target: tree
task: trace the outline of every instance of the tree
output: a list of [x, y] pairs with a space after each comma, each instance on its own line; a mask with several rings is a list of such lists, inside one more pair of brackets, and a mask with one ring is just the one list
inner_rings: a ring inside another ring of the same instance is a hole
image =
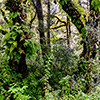
[[47, 40], [48, 48], [49, 52], [48, 50], [49, 53], [51, 48], [50, 43], [50, 0], [48, 0], [48, 11], [47, 24], [48, 25], [47, 32]]
[[[68, 14], [71, 18], [72, 22], [77, 28], [80, 34], [81, 34], [83, 46], [83, 51], [80, 55], [80, 57], [83, 57], [87, 60], [85, 61], [90, 61], [92, 57], [94, 59], [96, 55], [97, 51], [96, 50], [96, 42], [97, 44], [96, 34], [91, 31], [87, 30], [86, 30], [85, 26], [82, 21], [80, 17], [81, 17], [81, 14], [80, 13], [76, 8], [74, 4], [71, 0], [66, 0], [68, 1], [64, 0], [60, 0], [60, 4], [61, 4], [63, 10], [67, 13], [68, 13]], [[91, 66], [89, 64], [91, 63], [88, 63], [87, 67], [86, 65], [87, 69], [87, 73], [89, 73], [90, 75], [91, 70]], [[91, 18], [95, 19], [92, 11], [89, 12], [91, 13], [89, 17], [89, 18], [93, 17]], [[93, 7], [91, 5], [92, 0], [90, 0], [90, 10], [93, 10]], [[89, 90], [89, 82], [87, 87], [86, 88], [86, 92], [88, 88]], [[97, 25], [97, 21], [94, 27], [96, 28], [98, 24]], [[80, 64], [83, 65], [82, 61], [79, 65], [80, 67]], [[86, 77], [90, 77], [92, 76], [87, 76], [86, 74]], [[87, 78], [85, 79], [88, 81], [89, 81]], [[90, 23], [89, 21], [88, 23]]]
[[16, 72], [20, 73], [24, 76], [25, 75], [27, 71], [26, 58], [27, 53], [29, 52], [27, 48], [30, 46], [27, 47], [28, 44], [27, 45], [26, 41], [28, 42], [28, 40], [32, 37], [30, 37], [28, 32], [26, 28], [24, 27], [26, 24], [24, 20], [26, 17], [26, 16], [23, 11], [23, 6], [21, 5], [21, 1], [19, 0], [15, 1], [17, 0], [6, 0], [5, 6], [7, 11], [9, 11], [8, 16], [9, 14], [9, 18], [8, 20], [5, 16], [7, 15], [2, 11], [4, 10], [1, 10], [5, 20], [7, 22], [9, 29], [7, 30], [1, 28], [0, 30], [1, 30], [3, 35], [5, 35], [3, 39], [3, 41], [6, 46], [7, 47], [6, 52], [7, 53], [9, 57], [8, 56], [9, 60], [9, 64], [12, 70], [14, 67], [16, 70]]
[[[74, 100], [83, 99], [99, 99], [100, 83], [99, 79], [100, 73], [99, 64], [99, 60], [95, 59], [96, 55], [98, 49], [97, 47], [99, 40], [97, 37], [98, 29], [97, 30], [98, 22], [98, 18], [99, 14], [98, 13], [99, 9], [96, 5], [99, 0], [90, 0], [90, 6], [86, 8], [82, 6], [81, 1], [79, 5], [78, 0], [31, 0], [33, 1], [27, 0], [5, 0], [4, 4], [4, 8], [0, 6], [0, 14], [2, 14], [4, 21], [4, 26], [0, 21], [1, 26], [0, 27], [0, 43], [1, 47], [0, 52], [1, 53], [0, 60], [0, 99], [4, 100], [9, 99], [13, 100], [14, 99], [18, 100], [19, 99], [24, 100], [22, 99], [29, 100], [42, 100], [40, 99], [47, 100], [65, 100], [69, 99], [71, 100], [76, 99]], [[83, 44], [83, 47], [80, 46], [80, 43]], [[2, 39], [1, 38], [1, 33], [3, 34]], [[28, 72], [27, 77], [25, 74]], [[23, 77], [20, 77], [22, 73]], [[61, 6], [58, 5], [60, 2]], [[65, 44], [67, 40], [67, 45]], [[79, 55], [80, 51], [82, 53]], [[15, 71], [16, 68], [16, 73]]]
[[44, 32], [44, 27], [43, 14], [42, 9], [41, 0], [36, 0], [36, 1], [36, 5], [34, 0], [33, 0], [32, 0], [33, 4], [33, 5], [35, 8], [37, 13], [38, 19], [38, 23], [40, 36], [40, 41], [42, 52], [43, 58], [46, 54], [46, 42]]

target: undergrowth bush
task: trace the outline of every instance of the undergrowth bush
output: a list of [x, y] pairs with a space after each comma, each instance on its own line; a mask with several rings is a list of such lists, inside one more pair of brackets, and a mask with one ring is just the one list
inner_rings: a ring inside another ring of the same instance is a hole
[[[93, 89], [87, 94], [83, 92], [85, 83], [84, 77], [82, 77], [76, 80], [74, 79], [74, 75], [73, 75], [75, 71], [74, 72], [72, 68], [68, 74], [67, 72], [66, 74], [66, 69], [64, 73], [61, 72], [63, 71], [59, 69], [58, 62], [53, 62], [54, 58], [54, 56], [52, 55], [46, 60], [46, 64], [37, 65], [38, 64], [38, 60], [37, 62], [36, 61], [37, 60], [33, 58], [33, 60], [36, 64], [36, 67], [34, 64], [30, 66], [29, 64], [28, 69], [29, 72], [27, 77], [23, 79], [21, 74], [16, 73], [15, 68], [12, 73], [12, 69], [8, 66], [8, 63], [6, 55], [3, 54], [0, 58], [0, 100], [13, 100], [11, 99], [18, 100], [99, 100], [100, 96], [100, 86], [92, 87], [95, 89]], [[77, 68], [76, 65], [73, 68]], [[41, 61], [39, 62], [42, 62], [42, 58]], [[30, 69], [34, 68], [33, 69], [33, 70]], [[42, 95], [45, 94], [45, 96]], [[71, 71], [72, 69], [72, 73]]]

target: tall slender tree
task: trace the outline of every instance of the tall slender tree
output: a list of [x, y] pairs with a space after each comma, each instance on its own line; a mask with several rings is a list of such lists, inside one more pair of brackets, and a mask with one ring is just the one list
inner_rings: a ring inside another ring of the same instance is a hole
[[47, 41], [48, 49], [50, 52], [50, 46], [51, 48], [50, 43], [50, 0], [48, 0], [48, 10], [47, 23], [47, 28], [48, 26], [47, 31]]
[[43, 58], [46, 54], [46, 41], [44, 31], [44, 25], [43, 14], [42, 9], [41, 0], [34, 0], [36, 1], [32, 0], [33, 4], [34, 8], [35, 7], [37, 14], [38, 19], [38, 23], [39, 29], [38, 28], [40, 35], [40, 41], [42, 52]]
[[69, 48], [70, 46], [70, 38], [71, 34], [70, 23], [70, 18], [69, 20], [68, 16], [66, 16], [67, 20], [66, 31], [67, 29], [67, 44]]

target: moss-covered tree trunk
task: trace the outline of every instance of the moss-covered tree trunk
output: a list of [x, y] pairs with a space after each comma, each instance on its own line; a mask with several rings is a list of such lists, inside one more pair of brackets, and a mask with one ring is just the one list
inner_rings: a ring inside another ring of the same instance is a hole
[[[18, 33], [17, 34], [17, 35], [15, 39], [15, 40], [17, 43], [17, 47], [13, 49], [15, 50], [11, 51], [13, 52], [11, 56], [10, 54], [10, 57], [9, 64], [11, 68], [14, 68], [15, 67], [17, 72], [23, 74], [21, 75], [25, 75], [26, 71], [27, 71], [26, 58], [25, 52], [26, 48], [24, 46], [25, 41], [23, 39], [21, 42], [21, 38], [22, 34], [15, 31], [17, 30], [15, 28], [14, 30], [11, 26], [10, 31], [11, 33], [12, 31]], [[18, 27], [25, 24], [24, 22], [23, 24], [24, 17], [22, 4], [21, 6], [21, 0], [7, 0], [5, 6], [6, 6], [6, 10], [10, 11], [10, 14], [20, 13], [19, 14], [12, 18], [13, 25], [16, 25], [14, 24], [19, 23]], [[24, 38], [26, 34], [21, 28], [19, 29], [23, 31], [24, 36]], [[16, 55], [17, 55], [18, 55], [20, 56], [16, 58]], [[19, 49], [20, 47], [21, 51], [20, 53]], [[17, 54], [15, 55], [14, 52]], [[13, 38], [12, 36], [11, 38]]]
[[[83, 58], [87, 61], [86, 62], [90, 60], [92, 58], [94, 59], [96, 55], [96, 45], [95, 47], [96, 40], [94, 38], [96, 37], [93, 37], [94, 35], [92, 31], [90, 32], [87, 31], [82, 21], [81, 22], [81, 17], [80, 19], [81, 15], [79, 11], [78, 11], [74, 4], [71, 0], [67, 0], [67, 2], [64, 1], [66, 0], [60, 0], [60, 4], [61, 4], [63, 10], [68, 13], [68, 14], [71, 18], [72, 22], [76, 27], [81, 35], [82, 39], [83, 46], [83, 50], [81, 54], [80, 53], [80, 57], [85, 57]], [[90, 63], [86, 63], [86, 69], [84, 69], [85, 71], [86, 76], [85, 78], [87, 81], [84, 92], [87, 92], [90, 87], [91, 76], [90, 74], [91, 70], [91, 66]], [[81, 61], [80, 60], [79, 67], [82, 66], [84, 67], [84, 65], [83, 61]], [[81, 69], [80, 67], [79, 69]]]

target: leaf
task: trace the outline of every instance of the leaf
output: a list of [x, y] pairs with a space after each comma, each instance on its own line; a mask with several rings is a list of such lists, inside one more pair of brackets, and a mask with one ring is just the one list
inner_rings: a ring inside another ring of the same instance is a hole
[[67, 0], [63, 0], [65, 1], [65, 4], [67, 4]]
[[4, 96], [2, 95], [0, 95], [0, 100], [4, 100]]
[[0, 24], [0, 26], [0, 31], [2, 28]]
[[63, 1], [59, 3], [62, 5], [64, 5], [64, 1]]
[[10, 38], [10, 34], [8, 33], [6, 34], [5, 34], [2, 40], [3, 42], [7, 40], [7, 38]]
[[14, 42], [13, 43], [14, 47], [17, 47], [17, 41], [16, 41]]
[[84, 34], [80, 34], [79, 37], [81, 38], [83, 35]]
[[10, 54], [14, 49], [15, 47], [16, 49], [17, 45], [17, 41], [15, 41], [10, 43], [13, 43], [10, 48]]
[[94, 8], [97, 12], [98, 14], [100, 11], [100, 0], [92, 0], [92, 2], [91, 3]]
[[15, 48], [14, 45], [11, 45], [10, 50], [10, 54], [14, 49]]
[[12, 44], [14, 42], [12, 41], [8, 41], [8, 43]]
[[18, 30], [15, 32], [22, 33], [24, 32], [22, 30]]
[[9, 31], [5, 29], [4, 30], [0, 24], [0, 31], [4, 34], [9, 33]]

